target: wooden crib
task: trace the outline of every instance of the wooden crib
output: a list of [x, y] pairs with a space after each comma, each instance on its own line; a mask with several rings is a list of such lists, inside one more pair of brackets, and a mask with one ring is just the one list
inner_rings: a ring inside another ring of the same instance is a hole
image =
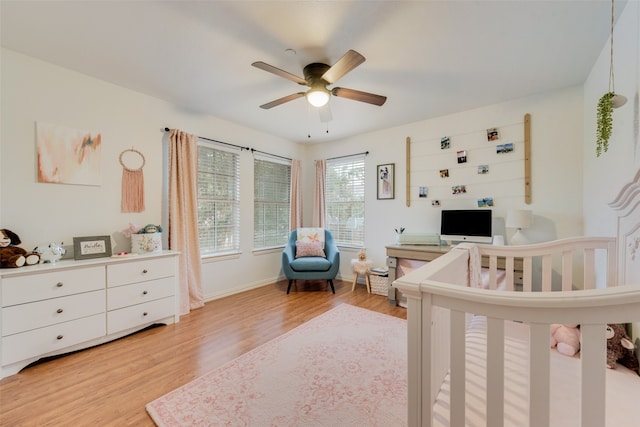
[[[565, 415], [572, 425], [600, 427], [607, 425], [637, 425], [637, 404], [640, 400], [640, 376], [621, 367], [614, 371], [606, 368], [606, 323], [640, 324], [640, 170], [632, 183], [626, 186], [611, 206], [618, 212], [618, 238], [575, 238], [524, 246], [459, 245], [446, 254], [395, 281], [393, 285], [407, 297], [408, 320], [409, 426], [529, 425], [534, 426], [567, 425]], [[552, 323], [581, 324], [581, 351], [573, 359], [550, 349], [550, 327]], [[563, 415], [565, 403], [554, 403], [559, 389], [557, 375], [573, 368], [565, 363], [575, 363], [575, 390], [563, 394], [574, 394], [576, 409]], [[523, 264], [522, 289], [514, 289], [514, 262], [521, 259]], [[489, 257], [490, 269], [478, 270], [481, 256]], [[552, 291], [553, 276], [559, 274], [561, 290]], [[621, 399], [610, 396], [612, 387], [624, 391]], [[625, 382], [623, 386], [614, 385], [611, 374]], [[522, 347], [512, 334], [524, 339]], [[583, 267], [576, 271], [575, 263]], [[504, 269], [498, 270], [499, 260]]]

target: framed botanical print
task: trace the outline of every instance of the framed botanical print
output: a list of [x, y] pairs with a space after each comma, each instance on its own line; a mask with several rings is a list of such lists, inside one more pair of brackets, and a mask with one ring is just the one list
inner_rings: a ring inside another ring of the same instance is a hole
[[390, 163], [388, 164], [377, 165], [377, 199], [381, 200], [384, 199], [394, 199], [394, 185], [395, 181], [394, 177], [395, 169], [395, 163]]

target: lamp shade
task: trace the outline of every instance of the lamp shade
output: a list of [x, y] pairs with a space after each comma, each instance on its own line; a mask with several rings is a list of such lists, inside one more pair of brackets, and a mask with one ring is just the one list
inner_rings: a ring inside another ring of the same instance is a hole
[[532, 214], [532, 210], [509, 210], [507, 214], [506, 222], [505, 226], [508, 228], [515, 228], [519, 229], [528, 228], [531, 224]]

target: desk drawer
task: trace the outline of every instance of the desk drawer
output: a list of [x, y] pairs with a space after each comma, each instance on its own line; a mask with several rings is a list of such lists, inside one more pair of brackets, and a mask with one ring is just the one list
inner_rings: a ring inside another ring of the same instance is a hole
[[147, 324], [151, 324], [156, 321], [174, 315], [174, 296], [162, 299], [115, 310], [107, 312], [107, 333], [110, 334]]
[[107, 287], [114, 287], [123, 285], [173, 276], [175, 274], [174, 269], [174, 258], [162, 258], [160, 259], [144, 259], [140, 261], [109, 265], [107, 267]]
[[142, 282], [124, 286], [120, 286], [108, 289], [107, 298], [107, 309], [112, 310], [172, 296], [174, 293], [174, 277], [168, 277], [166, 278]]
[[104, 290], [62, 297], [48, 300], [8, 307], [2, 310], [2, 335], [5, 336], [73, 320], [105, 312], [105, 306], [104, 302], [105, 294]]
[[105, 335], [105, 314], [96, 315], [22, 333], [2, 338], [2, 364], [7, 365], [30, 358], [47, 354], [56, 351], [84, 342], [101, 337]]
[[2, 278], [2, 303], [4, 307], [79, 293], [102, 289], [105, 287], [105, 267], [97, 266], [87, 268], [64, 270], [6, 278]]

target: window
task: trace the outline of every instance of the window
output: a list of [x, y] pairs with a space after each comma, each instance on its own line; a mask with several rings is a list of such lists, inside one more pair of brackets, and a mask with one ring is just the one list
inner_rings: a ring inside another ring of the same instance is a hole
[[291, 182], [291, 168], [290, 161], [280, 161], [256, 157], [254, 161], [254, 248], [259, 249], [285, 245], [289, 236], [290, 190]]
[[328, 228], [332, 233], [337, 244], [344, 246], [351, 246], [360, 247], [364, 246], [365, 174], [364, 155], [357, 155], [343, 158], [327, 160], [326, 165], [326, 193], [327, 219]]
[[239, 250], [239, 230], [240, 226], [239, 203], [239, 155], [230, 151], [214, 148], [210, 143], [200, 142], [198, 149], [198, 227], [201, 256], [212, 255], [231, 252]]

